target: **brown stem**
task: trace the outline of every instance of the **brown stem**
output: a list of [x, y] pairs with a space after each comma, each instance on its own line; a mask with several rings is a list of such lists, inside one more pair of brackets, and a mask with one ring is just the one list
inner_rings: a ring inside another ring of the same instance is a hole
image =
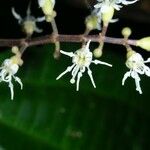
[[[47, 35], [30, 39], [0, 39], [0, 47], [7, 47], [18, 46], [22, 46], [22, 42], [23, 44], [24, 42], [28, 44], [28, 47], [33, 46], [46, 44], [50, 43], [54, 43], [55, 40], [61, 42], [66, 42], [81, 43], [83, 41], [83, 35], [66, 35], [60, 34], [56, 36], [55, 37], [52, 33], [51, 35]], [[104, 42], [107, 43], [115, 44], [119, 45], [123, 45], [124, 43], [124, 38], [120, 38], [108, 37], [107, 36], [104, 38]], [[93, 42], [100, 42], [101, 40], [99, 35], [88, 35], [84, 37], [84, 38], [86, 41], [91, 40]], [[129, 39], [127, 42], [129, 45], [136, 46], [136, 40]]]
[[101, 36], [104, 37], [105, 37], [108, 27], [108, 24], [107, 26], [103, 26]]
[[100, 51], [102, 51], [104, 46], [104, 41], [105, 43], [104, 38], [105, 38], [108, 27], [108, 24], [107, 26], [103, 26], [102, 31], [100, 34], [100, 39], [101, 37], [100, 42], [100, 46], [99, 47]]
[[[56, 40], [54, 40], [55, 47], [54, 58], [58, 58], [60, 55], [60, 42]], [[51, 22], [52, 29], [53, 31], [53, 35], [57, 37], [58, 35], [58, 29], [54, 18]]]

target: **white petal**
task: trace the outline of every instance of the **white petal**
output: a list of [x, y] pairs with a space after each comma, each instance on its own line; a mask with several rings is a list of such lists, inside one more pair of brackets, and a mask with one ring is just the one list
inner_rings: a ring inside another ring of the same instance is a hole
[[105, 65], [111, 67], [112, 67], [112, 65], [108, 63], [102, 61], [96, 60], [95, 60], [91, 62], [97, 65], [98, 64], [100, 64]]
[[70, 72], [75, 65], [74, 63], [72, 66], [67, 67], [67, 69], [59, 75], [56, 79], [57, 81], [59, 79], [68, 72]]
[[1, 77], [1, 79], [5, 82], [10, 82], [12, 78], [11, 74], [7, 74], [6, 70], [2, 70], [1, 74], [2, 72]]
[[89, 51], [89, 47], [91, 40], [89, 40], [86, 45], [85, 50], [88, 51]]
[[14, 91], [12, 82], [10, 80], [9, 85], [9, 86], [11, 94], [11, 100], [15, 99], [14, 98]]
[[16, 74], [19, 68], [20, 67], [16, 64], [11, 64], [10, 68], [11, 70], [11, 72], [13, 75]]
[[31, 2], [30, 0], [26, 13], [28, 17], [31, 15]]
[[141, 80], [137, 72], [133, 71], [131, 73], [131, 77], [135, 79], [136, 91], [138, 91], [141, 95], [142, 93], [142, 91], [140, 85], [140, 80]]
[[89, 67], [87, 67], [88, 71], [88, 74], [90, 78], [94, 88], [96, 88], [96, 87], [92, 74], [92, 72]]
[[45, 16], [41, 17], [36, 18], [36, 22], [41, 22], [45, 21]]
[[51, 1], [54, 7], [55, 3], [55, 0], [51, 0]]
[[5, 59], [3, 63], [3, 66], [10, 66], [12, 64], [12, 60], [10, 59]]
[[75, 54], [72, 52], [66, 52], [62, 50], [60, 50], [60, 54], [61, 53], [70, 57], [73, 57]]
[[119, 19], [112, 19], [111, 18], [110, 23], [113, 23], [118, 22]]
[[118, 11], [123, 7], [120, 5], [114, 5], [113, 7]]
[[144, 71], [147, 76], [150, 77], [150, 68], [149, 67], [145, 65], [144, 67]]
[[16, 19], [17, 19], [19, 24], [20, 24], [22, 20], [21, 16], [17, 13], [16, 14], [15, 10], [13, 6], [11, 10], [13, 15]]
[[134, 71], [142, 75], [144, 74], [144, 69], [145, 65], [141, 66], [139, 66], [139, 67], [134, 69]]
[[138, 1], [138, 0], [129, 1], [125, 0], [123, 0], [122, 3], [122, 4], [127, 5], [132, 4]]
[[97, 4], [93, 6], [95, 7], [94, 8], [98, 9], [99, 8], [101, 7], [101, 4]]
[[80, 79], [82, 76], [82, 72], [79, 72], [77, 78], [77, 79], [76, 91], [79, 91], [79, 87]]
[[122, 86], [124, 86], [125, 82], [128, 77], [130, 77], [131, 73], [131, 71], [129, 71], [125, 73], [123, 78], [122, 81]]
[[73, 69], [71, 74], [72, 74], [73, 77], [76, 73], [77, 75], [78, 69], [79, 71], [79, 66], [77, 64]]
[[145, 61], [143, 62], [145, 63], [149, 63], [150, 62], [150, 58], [149, 58]]
[[15, 76], [13, 76], [15, 80], [15, 81], [19, 83], [21, 87], [21, 91], [23, 88], [23, 84], [20, 78]]
[[140, 80], [135, 79], [136, 89], [141, 95], [142, 93], [142, 91], [140, 85]]
[[131, 72], [131, 77], [135, 79], [140, 80], [140, 78], [137, 72], [133, 70]]
[[46, 1], [47, 0], [38, 0], [38, 3], [40, 7], [43, 7]]
[[79, 70], [79, 66], [76, 65], [72, 71], [72, 77], [70, 81], [70, 83], [74, 84], [75, 82], [75, 78]]
[[36, 26], [34, 30], [35, 30], [35, 32], [39, 33], [43, 32], [43, 29], [40, 29]]

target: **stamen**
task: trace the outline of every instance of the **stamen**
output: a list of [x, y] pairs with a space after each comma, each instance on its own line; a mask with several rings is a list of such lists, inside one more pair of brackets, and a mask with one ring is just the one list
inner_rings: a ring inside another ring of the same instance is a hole
[[60, 54], [61, 53], [70, 57], [72, 57], [76, 55], [72, 52], [66, 52], [62, 50], [60, 50]]
[[57, 81], [59, 79], [68, 72], [70, 72], [75, 65], [74, 63], [72, 66], [67, 67], [67, 69], [59, 75], [56, 79]]
[[14, 94], [13, 85], [11, 81], [9, 82], [9, 86], [11, 94], [11, 100], [15, 99], [14, 98]]
[[21, 91], [23, 89], [23, 85], [21, 79], [18, 77], [13, 76], [15, 80], [15, 81], [19, 83], [21, 87]]
[[20, 24], [22, 20], [21, 16], [17, 13], [16, 12], [13, 6], [12, 9], [11, 8], [13, 16], [18, 20], [19, 24]]
[[79, 66], [76, 65], [73, 70], [72, 73], [72, 77], [70, 81], [70, 83], [74, 84], [75, 82], [75, 78], [79, 70]]
[[150, 62], [150, 58], [149, 58], [145, 61], [143, 62], [145, 63], [149, 63]]
[[112, 67], [112, 65], [108, 63], [97, 60], [95, 60], [91, 62], [97, 65], [98, 64], [100, 64], [105, 65], [111, 67]]
[[96, 88], [96, 87], [92, 74], [92, 72], [89, 67], [87, 67], [88, 71], [88, 74], [90, 78], [94, 88]]
[[82, 76], [82, 72], [79, 72], [77, 78], [77, 79], [76, 91], [79, 91], [79, 87], [80, 79]]
[[127, 5], [132, 4], [138, 1], [138, 0], [129, 1], [125, 0], [123, 0], [122, 3], [122, 4]]
[[131, 71], [129, 71], [125, 73], [123, 78], [122, 81], [122, 86], [124, 86], [125, 82], [128, 77], [130, 77], [131, 73]]

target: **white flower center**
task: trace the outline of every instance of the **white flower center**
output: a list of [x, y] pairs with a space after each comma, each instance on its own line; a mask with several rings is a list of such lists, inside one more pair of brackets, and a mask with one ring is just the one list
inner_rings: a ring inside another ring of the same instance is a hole
[[19, 68], [19, 66], [18, 65], [13, 63], [12, 60], [8, 59], [6, 59], [3, 64], [4, 66], [4, 68], [6, 71], [7, 72], [10, 74], [14, 74], [12, 75], [16, 74]]
[[126, 62], [126, 66], [130, 69], [134, 69], [143, 68], [144, 65], [144, 61], [142, 57], [139, 53], [136, 53], [134, 54], [130, 57], [128, 58]]
[[77, 65], [81, 68], [83, 67], [87, 67], [91, 64], [92, 58], [92, 53], [88, 51], [83, 49], [84, 50], [81, 49], [76, 51], [74, 56], [72, 60], [73, 63]]

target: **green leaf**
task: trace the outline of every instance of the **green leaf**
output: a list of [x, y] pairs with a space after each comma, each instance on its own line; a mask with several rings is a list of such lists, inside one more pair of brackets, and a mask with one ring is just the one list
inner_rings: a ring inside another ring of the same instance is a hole
[[[149, 128], [150, 122], [149, 104], [150, 104], [148, 97], [150, 84], [149, 78], [143, 77], [141, 83], [143, 91], [143, 95], [139, 95], [135, 90], [134, 80], [128, 79], [124, 87], [121, 86], [121, 81], [124, 74], [127, 70], [124, 64], [125, 60], [125, 53], [119, 54], [116, 52], [109, 50], [109, 46], [105, 48], [104, 54], [101, 60], [113, 64], [113, 68], [100, 65], [91, 65], [91, 67], [97, 87], [96, 89], [93, 88], [90, 80], [87, 74], [85, 72], [80, 82], [80, 92], [75, 92], [75, 85], [71, 85], [69, 81], [71, 77], [70, 72], [56, 82], [56, 77], [72, 63], [69, 57], [62, 55], [59, 60], [54, 60], [53, 55], [54, 47], [51, 45], [29, 48], [28, 48], [23, 56], [24, 64], [19, 70], [18, 75], [24, 84], [24, 89], [20, 91], [20, 87], [16, 82], [14, 86], [15, 92], [15, 98], [12, 102], [10, 99], [10, 92], [7, 83], [1, 83], [0, 90], [0, 145], [6, 149], [11, 150], [37, 149], [40, 150], [48, 149], [53, 150], [107, 150], [116, 149], [123, 150], [143, 150], [147, 146], [149, 146], [149, 136], [150, 132]], [[77, 44], [66, 43], [61, 45], [63, 50], [68, 51], [74, 51], [81, 47]], [[10, 56], [9, 51], [1, 53], [0, 58], [1, 62]]]

